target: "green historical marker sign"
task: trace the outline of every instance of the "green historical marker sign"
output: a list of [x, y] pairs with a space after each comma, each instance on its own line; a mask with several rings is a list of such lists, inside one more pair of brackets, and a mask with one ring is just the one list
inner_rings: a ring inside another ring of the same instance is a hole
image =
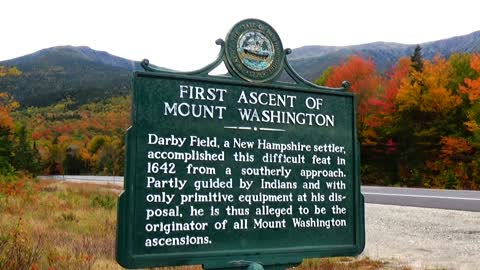
[[[364, 201], [360, 191], [359, 168], [359, 149], [356, 132], [354, 95], [344, 91], [347, 85], [338, 89], [318, 87], [304, 80], [291, 68], [285, 56], [290, 50], [284, 51], [279, 37], [272, 27], [260, 20], [250, 19], [239, 22], [229, 33], [225, 42], [218, 40], [221, 50], [217, 60], [200, 71], [184, 73], [160, 70], [150, 66], [146, 60], [142, 64], [147, 72], [135, 72], [134, 79], [132, 125], [127, 134], [127, 154], [124, 190], [119, 199], [117, 238], [117, 260], [123, 267], [134, 268], [173, 265], [201, 264], [206, 268], [237, 268], [255, 262], [267, 267], [297, 264], [304, 258], [315, 257], [356, 255], [364, 249]], [[226, 65], [232, 77], [207, 75], [223, 61]], [[291, 76], [295, 84], [273, 82], [283, 69]]]

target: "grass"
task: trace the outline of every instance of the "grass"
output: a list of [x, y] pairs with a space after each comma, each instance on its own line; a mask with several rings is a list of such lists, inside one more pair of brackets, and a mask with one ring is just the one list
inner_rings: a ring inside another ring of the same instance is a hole
[[[0, 269], [32, 270], [43, 269], [122, 269], [114, 260], [117, 197], [122, 188], [115, 186], [105, 186], [93, 184], [46, 181], [37, 181], [23, 176], [20, 180], [0, 180]], [[369, 270], [384, 269], [387, 263], [366, 258], [358, 258], [343, 257], [339, 258], [308, 259], [295, 269], [304, 270], [341, 270], [352, 269]], [[164, 270], [200, 270], [202, 266], [185, 266], [157, 268]], [[390, 269], [410, 269], [408, 268], [386, 268]]]
[[[105, 187], [94, 185], [43, 181], [39, 182], [29, 179], [23, 179], [19, 181], [0, 182], [0, 255], [0, 269], [119, 269], [114, 261], [114, 251], [116, 220], [116, 198], [119, 190], [115, 191], [113, 187]], [[96, 268], [97, 262], [103, 262], [103, 268]]]
[[339, 257], [335, 258], [308, 259], [303, 261], [301, 265], [295, 268], [299, 270], [348, 270], [352, 269], [361, 270], [371, 270], [384, 269], [382, 268], [388, 264], [381, 261], [373, 260], [367, 257], [359, 259], [357, 259], [350, 257]]

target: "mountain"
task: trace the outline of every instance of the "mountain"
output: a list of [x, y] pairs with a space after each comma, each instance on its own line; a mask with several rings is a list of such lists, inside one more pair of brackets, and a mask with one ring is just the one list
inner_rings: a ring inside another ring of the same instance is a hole
[[0, 62], [0, 66], [14, 66], [22, 71], [22, 75], [18, 77], [5, 77], [0, 80], [0, 89], [10, 93], [24, 106], [48, 106], [68, 97], [72, 98], [80, 104], [107, 97], [130, 94], [132, 88], [131, 83], [132, 71], [140, 68], [139, 63], [116, 56], [103, 51], [94, 50], [88, 47], [60, 46], [41, 50], [34, 53], [6, 61]]
[[[313, 81], [319, 78], [323, 71], [331, 65], [336, 65], [347, 59], [351, 55], [359, 55], [365, 58], [371, 58], [375, 63], [377, 67], [380, 71], [386, 71], [393, 66], [397, 62], [399, 58], [411, 55], [416, 45], [401, 44], [397, 43], [377, 42], [359, 45], [338, 47], [330, 46], [306, 46], [295, 49], [289, 57], [290, 64], [294, 67], [297, 72], [307, 79]], [[422, 54], [427, 59], [431, 59], [436, 55], [447, 57], [454, 53], [465, 53], [480, 52], [480, 30], [467, 35], [436, 41], [419, 44], [422, 48]]]
[[[74, 99], [79, 104], [102, 99], [108, 97], [131, 94], [131, 87], [132, 71], [141, 69], [139, 63], [87, 47], [60, 46], [41, 50], [32, 54], [1, 62], [0, 66], [16, 66], [24, 73], [19, 77], [6, 77], [0, 78], [0, 92], [6, 91], [12, 94], [24, 107], [33, 106], [45, 106], [53, 104], [67, 97]], [[340, 47], [332, 46], [307, 46], [295, 49], [289, 57], [289, 61], [298, 73], [310, 81], [316, 80], [327, 67], [337, 65], [353, 54], [372, 59], [379, 70], [386, 71], [394, 65], [399, 58], [411, 55], [416, 45], [380, 42], [366, 44]], [[480, 52], [480, 31], [470, 34], [437, 41], [420, 44], [425, 58], [432, 59], [436, 54], [447, 57], [454, 53], [463, 53]], [[288, 80], [287, 75], [283, 74], [280, 80]]]

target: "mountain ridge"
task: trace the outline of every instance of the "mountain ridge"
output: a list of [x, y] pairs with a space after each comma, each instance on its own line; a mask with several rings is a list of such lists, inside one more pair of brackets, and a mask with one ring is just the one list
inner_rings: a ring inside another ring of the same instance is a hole
[[[406, 44], [390, 42], [384, 42], [378, 41], [376, 42], [356, 45], [342, 46], [329, 46], [313, 45], [296, 48], [289, 57], [290, 64], [305, 78], [312, 81], [318, 78], [324, 70], [333, 64], [337, 64], [345, 60], [351, 55], [358, 55], [363, 57], [372, 59], [380, 71], [386, 71], [396, 64], [399, 58], [411, 55], [414, 49], [417, 44]], [[431, 59], [437, 55], [444, 57], [448, 57], [454, 53], [467, 53], [480, 52], [480, 31], [476, 31], [469, 34], [433, 41], [418, 44], [422, 47], [422, 55], [427, 59]]]
[[[47, 106], [55, 103], [67, 97], [73, 98], [80, 104], [108, 97], [131, 94], [132, 89], [132, 71], [142, 70], [139, 62], [113, 55], [105, 51], [95, 50], [87, 46], [77, 46], [66, 45], [47, 48], [23, 56], [0, 62], [0, 66], [16, 66], [24, 73], [19, 77], [5, 77], [0, 79], [0, 92], [9, 92], [24, 106]], [[312, 45], [296, 48], [288, 57], [290, 63], [297, 72], [307, 80], [313, 81], [319, 77], [326, 68], [333, 65], [337, 65], [352, 55], [356, 55], [373, 60], [380, 71], [387, 71], [397, 62], [399, 58], [411, 55], [416, 45], [378, 41], [370, 43], [346, 46], [332, 46]], [[447, 57], [454, 53], [465, 53], [480, 52], [480, 31], [476, 31], [469, 34], [420, 44], [423, 56], [427, 59], [431, 59], [436, 55]], [[279, 80], [288, 80], [284, 74]]]
[[132, 88], [131, 83], [132, 71], [140, 67], [139, 63], [113, 55], [103, 51], [97, 51], [85, 46], [76, 47], [67, 45], [48, 48], [16, 58], [0, 62], [4, 66], [14, 66], [22, 71], [22, 75], [18, 77], [5, 77], [0, 80], [0, 91], [7, 91], [24, 106], [48, 106], [69, 97], [74, 99], [80, 104], [108, 97], [130, 94]]
[[11, 65], [15, 65], [22, 64], [27, 61], [33, 61], [37, 57], [43, 57], [48, 54], [65, 53], [69, 51], [71, 53], [89, 60], [94, 62], [98, 62], [104, 64], [116, 67], [127, 69], [133, 71], [140, 68], [139, 62], [131, 60], [111, 54], [105, 51], [92, 49], [90, 46], [86, 46], [59, 45], [61, 46], [56, 46], [42, 49], [35, 52], [18, 57], [2, 61], [0, 63], [7, 63]]

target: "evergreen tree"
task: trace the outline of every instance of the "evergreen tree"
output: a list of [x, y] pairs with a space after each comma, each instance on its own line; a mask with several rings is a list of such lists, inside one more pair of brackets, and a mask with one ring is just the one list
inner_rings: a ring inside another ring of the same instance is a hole
[[422, 72], [424, 63], [423, 57], [421, 53], [421, 49], [420, 45], [417, 45], [413, 53], [410, 58], [411, 60], [413, 69], [418, 72]]
[[67, 174], [76, 175], [81, 174], [87, 172], [88, 168], [88, 165], [85, 160], [82, 160], [79, 153], [80, 149], [78, 145], [72, 144], [72, 145], [67, 146], [65, 160], [64, 158], [63, 163], [64, 173]]
[[11, 132], [9, 128], [0, 125], [0, 176], [3, 175], [12, 175], [15, 171], [11, 163], [12, 157], [12, 150], [13, 148], [12, 143], [10, 139], [11, 135]]
[[446, 177], [445, 188], [446, 189], [456, 189], [458, 186], [458, 180], [455, 175], [452, 171], [448, 171], [446, 174], [445, 179]]
[[40, 171], [39, 156], [38, 152], [36, 153], [36, 149], [33, 148], [30, 142], [27, 138], [27, 131], [25, 127], [21, 125], [15, 134], [15, 146], [13, 151], [13, 155], [12, 164], [16, 170], [23, 170], [28, 171], [35, 174]]
[[64, 174], [63, 163], [64, 158], [65, 160], [65, 153], [66, 152], [62, 151], [61, 147], [58, 143], [58, 136], [55, 136], [53, 139], [49, 150], [50, 154], [46, 162], [46, 168], [48, 168], [48, 173], [54, 175], [60, 174]]

